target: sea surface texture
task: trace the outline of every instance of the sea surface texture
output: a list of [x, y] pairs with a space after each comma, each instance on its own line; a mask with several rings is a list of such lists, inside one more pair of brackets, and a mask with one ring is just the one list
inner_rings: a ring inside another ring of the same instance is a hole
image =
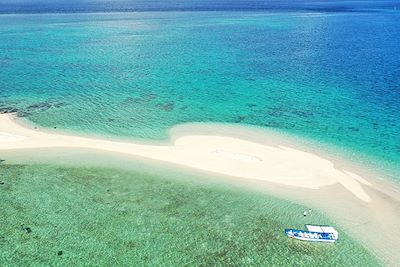
[[[83, 134], [161, 140], [168, 138], [168, 129], [178, 124], [189, 122], [215, 122], [257, 126], [310, 140], [387, 174], [400, 182], [400, 4], [394, 1], [295, 1], [183, 1], [54, 1], [0, 0], [0, 113], [17, 113], [20, 118], [43, 127]], [[263, 194], [247, 192], [233, 187], [195, 182], [191, 179], [175, 180], [145, 172], [83, 166], [79, 167], [13, 162], [6, 153], [0, 155], [0, 265], [137, 265], [161, 266], [182, 265], [208, 266], [223, 262], [229, 265], [252, 266], [256, 265], [323, 266], [328, 261], [331, 266], [379, 266], [373, 253], [360, 245], [338, 226], [341, 234], [340, 242], [334, 246], [293, 242], [282, 233], [285, 227], [302, 227], [306, 223], [335, 224], [320, 211], [313, 211], [311, 218], [302, 215], [306, 207]]]
[[0, 192], [2, 211], [0, 218], [0, 258], [2, 266], [213, 266], [324, 266], [328, 258], [331, 266], [379, 266], [378, 261], [364, 248], [348, 237], [340, 227], [341, 237], [339, 244], [312, 244], [291, 240], [284, 235], [283, 229], [287, 227], [301, 227], [312, 218], [314, 223], [330, 223], [329, 219], [318, 211], [313, 211], [307, 218], [301, 213], [306, 207], [259, 194], [220, 185], [178, 181], [167, 177], [161, 178], [142, 173], [100, 168], [77, 168], [49, 165], [0, 164], [1, 179]]
[[393, 171], [400, 161], [400, 58], [400, 12], [394, 9], [356, 9], [351, 12], [343, 11], [253, 11], [165, 12], [6, 14], [0, 16], [0, 112], [16, 111], [19, 116], [45, 127], [97, 134], [154, 139], [166, 139], [169, 127], [186, 122], [217, 122], [247, 124], [276, 129], [329, 144], [343, 150], [359, 161], [365, 161], [369, 165]]

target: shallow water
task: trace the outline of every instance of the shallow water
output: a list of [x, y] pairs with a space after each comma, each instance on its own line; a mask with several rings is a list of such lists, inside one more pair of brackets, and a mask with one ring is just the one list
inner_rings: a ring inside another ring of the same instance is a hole
[[[187, 122], [218, 122], [256, 125], [315, 141], [368, 166], [388, 173], [396, 180], [400, 175], [400, 152], [399, 95], [400, 13], [395, 10], [353, 10], [349, 12], [333, 9], [328, 12], [303, 11], [189, 12], [155, 12], [127, 13], [0, 15], [0, 112], [17, 112], [18, 116], [41, 126], [90, 134], [151, 139], [166, 139], [169, 127]], [[292, 242], [283, 235], [282, 229], [289, 226], [301, 227], [308, 222], [301, 214], [305, 207], [287, 201], [226, 186], [194, 183], [192, 179], [184, 180], [164, 179], [162, 174], [151, 175], [145, 172], [38, 164], [34, 165], [14, 164], [0, 164], [0, 198], [4, 215], [0, 216], [0, 260], [7, 265], [51, 265], [81, 263], [131, 265], [166, 265], [181, 264], [208, 265], [221, 261], [245, 265], [274, 265], [319, 266], [325, 264], [327, 257], [334, 266], [376, 266], [376, 259], [344, 234], [340, 242], [335, 246]], [[318, 211], [313, 211], [312, 223], [335, 224]], [[56, 256], [61, 249], [64, 255]]]
[[[341, 240], [336, 244], [311, 244], [288, 239], [283, 233], [284, 227], [301, 227], [310, 220], [314, 223], [332, 223], [321, 212], [314, 210], [306, 218], [302, 214], [306, 207], [279, 199], [233, 187], [164, 177], [157, 177], [141, 172], [130, 172], [113, 169], [64, 167], [55, 165], [2, 164], [0, 166], [0, 199], [2, 206], [0, 237], [1, 250], [0, 259], [3, 265], [66, 265], [79, 263], [83, 265], [188, 265], [211, 265], [223, 262], [227, 265], [273, 265], [320, 266], [325, 265], [327, 258], [332, 266], [374, 266], [379, 265], [375, 258], [341, 231]], [[56, 255], [61, 250], [63, 255]]]
[[80, 132], [155, 139], [167, 138], [167, 129], [179, 123], [210, 121], [257, 125], [303, 136], [335, 147], [350, 155], [353, 159], [398, 175], [400, 158], [399, 90], [400, 12], [331, 12], [327, 13], [295, 12], [160, 12], [82, 14], [0, 15], [0, 110], [5, 111], [18, 111], [19, 116], [45, 127], [55, 127]]

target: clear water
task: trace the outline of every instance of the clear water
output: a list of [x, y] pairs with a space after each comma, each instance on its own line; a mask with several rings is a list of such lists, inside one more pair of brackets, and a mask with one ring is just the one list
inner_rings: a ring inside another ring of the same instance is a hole
[[330, 223], [329, 219], [316, 210], [309, 217], [303, 217], [302, 212], [306, 207], [270, 197], [225, 186], [190, 182], [184, 183], [174, 179], [155, 177], [138, 172], [128, 172], [112, 169], [62, 167], [55, 165], [19, 165], [2, 163], [0, 167], [0, 198], [2, 205], [2, 215], [0, 219], [0, 260], [2, 266], [128, 266], [326, 266], [328, 260], [330, 266], [380, 266], [376, 259], [341, 231], [341, 240], [336, 244], [310, 244], [289, 239], [282, 233], [285, 227], [301, 227], [311, 219], [316, 223]]
[[400, 2], [395, 0], [360, 0], [356, 1], [348, 0], [323, 1], [317, 0], [298, 0], [294, 1], [282, 0], [221, 0], [217, 1], [211, 0], [169, 0], [165, 1], [153, 0], [93, 0], [89, 1], [73, 0], [0, 0], [0, 13], [21, 13], [72, 12], [107, 12], [118, 11], [122, 12], [137, 11], [205, 11], [229, 10], [238, 11], [248, 10], [252, 11], [257, 10], [294, 10], [336, 12], [347, 11], [360, 11], [382, 9], [391, 9], [400, 8]]
[[18, 115], [42, 126], [62, 128], [80, 132], [159, 139], [166, 138], [168, 128], [186, 122], [222, 122], [250, 124], [277, 129], [332, 145], [347, 152], [357, 161], [363, 161], [374, 167], [389, 170], [396, 178], [400, 173], [400, 125], [399, 121], [400, 101], [400, 12], [383, 10], [360, 12], [306, 12], [302, 11], [282, 12], [167, 12], [7, 15], [0, 15], [0, 111], [18, 110]]
[[[131, 1], [127, 4], [121, 1], [82, 2], [6, 0], [0, 0], [0, 13], [36, 12], [66, 12], [43, 14], [0, 14], [0, 112], [17, 112], [18, 116], [44, 127], [55, 127], [76, 132], [153, 139], [166, 139], [169, 127], [186, 122], [215, 122], [249, 124], [278, 130], [334, 147], [356, 160], [392, 174], [395, 179], [400, 175], [400, 100], [400, 14], [395, 8], [399, 2], [381, 1], [313, 3], [296, 5], [277, 1], [242, 1], [172, 1], [163, 6], [160, 1]], [[333, 266], [377, 266], [376, 259], [343, 232], [343, 239], [336, 246], [323, 246], [292, 242], [283, 235], [282, 229], [288, 226], [301, 227], [307, 222], [299, 214], [305, 207], [278, 199], [226, 187], [165, 179], [140, 172], [128, 172], [112, 169], [61, 167], [56, 165], [19, 165], [2, 163], [0, 170], [0, 199], [2, 206], [0, 220], [0, 261], [6, 265], [66, 265], [74, 263], [106, 265], [177, 265], [210, 265], [220, 262], [245, 265], [273, 265], [322, 266], [328, 257]], [[331, 223], [328, 218], [316, 210], [312, 222]], [[112, 10], [150, 10], [164, 10], [164, 12], [144, 12], [108, 13]], [[102, 11], [106, 13], [69, 13], [77, 11]], [[219, 10], [204, 12], [181, 12], [185, 10]], [[56, 256], [61, 249], [64, 255]]]

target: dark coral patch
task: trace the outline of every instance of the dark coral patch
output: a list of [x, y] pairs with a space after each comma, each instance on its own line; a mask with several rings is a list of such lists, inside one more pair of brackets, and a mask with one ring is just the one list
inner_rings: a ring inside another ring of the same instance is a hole
[[64, 102], [56, 102], [58, 103], [54, 103], [53, 106], [55, 108], [59, 108], [67, 106], [68, 104]]
[[17, 108], [13, 107], [5, 106], [7, 107], [0, 107], [0, 114], [2, 114], [15, 113], [19, 111]]
[[126, 244], [127, 248], [132, 249], [134, 249], [136, 246], [135, 242], [131, 241], [128, 241]]
[[157, 98], [158, 97], [157, 94], [151, 93], [147, 93], [149, 94], [142, 94], [142, 99], [147, 102], [148, 102]]
[[32, 111], [45, 111], [51, 108], [53, 106], [50, 103], [46, 102], [39, 102], [41, 103], [36, 103], [31, 105], [26, 108], [27, 110]]
[[237, 116], [234, 121], [235, 123], [239, 123], [245, 120], [246, 118], [246, 116]]
[[356, 127], [349, 127], [348, 129], [355, 132], [358, 132], [360, 129]]
[[172, 102], [161, 103], [163, 104], [157, 104], [156, 107], [164, 111], [169, 112], [173, 110], [174, 110], [175, 106], [175, 103], [171, 101]]
[[31, 115], [32, 115], [32, 113], [20, 110], [17, 112], [17, 116], [20, 117], [27, 117]]
[[292, 113], [298, 116], [303, 117], [309, 117], [313, 115], [313, 113], [309, 111], [305, 111], [298, 110], [294, 111]]
[[280, 107], [275, 107], [277, 108], [270, 108], [267, 112], [268, 115], [275, 117], [280, 117], [285, 114], [286, 110], [285, 109]]
[[31, 233], [32, 231], [33, 230], [29, 227], [26, 227], [23, 223], [21, 226], [21, 230], [23, 230], [27, 233]]
[[137, 97], [128, 97], [126, 98], [122, 101], [123, 106], [124, 105], [128, 105], [141, 103], [144, 101], [141, 98]]
[[39, 102], [41, 103], [36, 103], [28, 106], [22, 109], [10, 106], [0, 106], [0, 114], [16, 113], [18, 117], [26, 117], [30, 116], [35, 112], [42, 112], [47, 110], [51, 108], [60, 108], [68, 105], [67, 103], [61, 102], [49, 103], [51, 102]]

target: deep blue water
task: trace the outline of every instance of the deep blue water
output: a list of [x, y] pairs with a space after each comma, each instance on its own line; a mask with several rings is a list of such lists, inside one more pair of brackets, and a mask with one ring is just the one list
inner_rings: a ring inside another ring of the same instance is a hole
[[369, 0], [356, 1], [348, 0], [334, 1], [312, 0], [297, 0], [293, 1], [283, 0], [183, 0], [167, 0], [163, 1], [155, 0], [95, 0], [91, 1], [73, 0], [0, 0], [0, 13], [19, 13], [23, 12], [34, 13], [59, 12], [99, 12], [122, 11], [164, 11], [168, 10], [181, 11], [185, 10], [202, 11], [215, 11], [228, 10], [232, 11], [247, 10], [292, 10], [336, 12], [351, 11], [360, 11], [383, 9], [390, 9], [400, 8], [400, 1], [386, 0], [377, 1]]

